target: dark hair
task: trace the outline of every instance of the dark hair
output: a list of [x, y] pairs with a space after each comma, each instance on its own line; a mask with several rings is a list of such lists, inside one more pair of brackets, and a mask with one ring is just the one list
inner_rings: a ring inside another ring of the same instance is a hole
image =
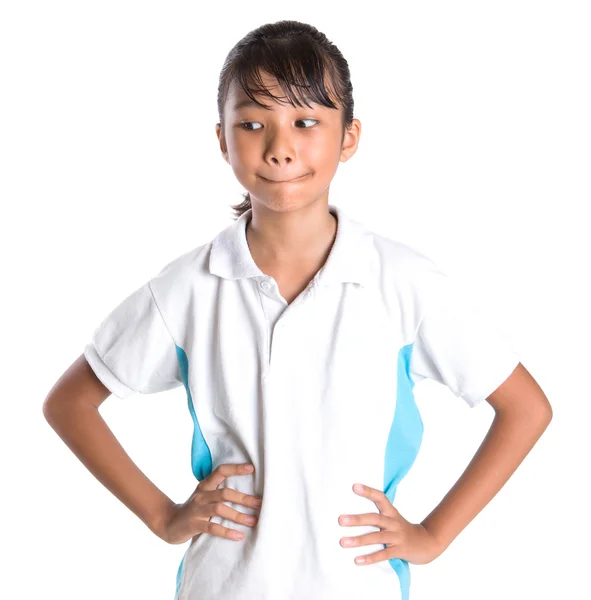
[[[351, 128], [354, 104], [348, 64], [338, 48], [312, 25], [292, 20], [282, 20], [266, 24], [250, 32], [239, 41], [229, 53], [221, 70], [218, 91], [218, 109], [222, 137], [224, 132], [223, 110], [231, 83], [235, 81], [253, 101], [264, 107], [268, 107], [256, 99], [253, 94], [262, 94], [278, 102], [277, 97], [264, 87], [259, 71], [265, 72], [276, 78], [291, 105], [302, 106], [300, 99], [308, 106], [307, 99], [326, 107], [338, 109], [325, 85], [326, 74], [337, 103], [343, 107], [343, 140], [346, 128]], [[251, 207], [250, 193], [245, 193], [243, 202], [237, 205], [231, 205], [237, 219]]]

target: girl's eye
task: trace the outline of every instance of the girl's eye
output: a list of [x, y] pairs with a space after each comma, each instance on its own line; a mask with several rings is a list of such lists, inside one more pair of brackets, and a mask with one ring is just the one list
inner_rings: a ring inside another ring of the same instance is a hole
[[[242, 128], [248, 131], [252, 131], [260, 129], [259, 128], [253, 129], [250, 128], [245, 126], [256, 124], [261, 124], [257, 122], [244, 122], [240, 124]], [[311, 122], [317, 123], [318, 121], [314, 119], [301, 119], [296, 122], [312, 121]], [[311, 128], [312, 126], [308, 127], [302, 127], [305, 128]]]
[[240, 124], [241, 128], [248, 130], [246, 131], [250, 131], [254, 130], [249, 128], [250, 127], [246, 127], [247, 125], [251, 125], [254, 123], [258, 123], [256, 122], [244, 122]]
[[[300, 120], [303, 122], [304, 121], [313, 121], [315, 123], [319, 122], [318, 121], [314, 119], [304, 119]], [[310, 127], [306, 127], [304, 128], [308, 128]]]

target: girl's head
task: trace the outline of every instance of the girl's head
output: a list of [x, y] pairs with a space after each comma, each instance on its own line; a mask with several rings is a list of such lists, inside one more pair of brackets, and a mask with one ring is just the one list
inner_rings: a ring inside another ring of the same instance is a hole
[[356, 152], [361, 128], [360, 122], [353, 118], [353, 98], [348, 63], [335, 45], [313, 26], [295, 21], [284, 20], [262, 26], [248, 33], [229, 53], [221, 71], [218, 92], [218, 109], [220, 121], [216, 128], [222, 154], [247, 192], [241, 204], [232, 206], [237, 218], [256, 202], [276, 211], [288, 211], [328, 197], [328, 189], [339, 163], [347, 160]]

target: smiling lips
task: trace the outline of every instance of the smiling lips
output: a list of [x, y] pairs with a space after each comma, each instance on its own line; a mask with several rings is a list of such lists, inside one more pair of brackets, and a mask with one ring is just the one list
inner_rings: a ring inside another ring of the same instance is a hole
[[268, 179], [261, 176], [261, 178], [268, 182], [273, 183], [287, 183], [296, 181], [303, 178], [307, 176], [307, 174], [304, 175], [290, 180], [277, 181]]

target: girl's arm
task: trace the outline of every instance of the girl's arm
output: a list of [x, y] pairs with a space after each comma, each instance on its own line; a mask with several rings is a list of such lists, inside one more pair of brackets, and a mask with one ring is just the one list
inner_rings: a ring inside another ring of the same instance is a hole
[[527, 455], [550, 423], [553, 413], [550, 403], [541, 388], [520, 362], [514, 372], [487, 400], [495, 411], [494, 420], [485, 438], [465, 471], [441, 502], [421, 523], [437, 542], [442, 552], [491, 500], [503, 486]]
[[151, 531], [160, 537], [161, 521], [173, 504], [172, 500], [151, 482], [130, 458], [103, 419], [98, 409], [100, 405], [111, 393], [96, 376], [82, 354], [60, 378], [50, 391], [43, 404], [43, 414], [50, 425], [72, 451], [96, 478], [145, 523]]

